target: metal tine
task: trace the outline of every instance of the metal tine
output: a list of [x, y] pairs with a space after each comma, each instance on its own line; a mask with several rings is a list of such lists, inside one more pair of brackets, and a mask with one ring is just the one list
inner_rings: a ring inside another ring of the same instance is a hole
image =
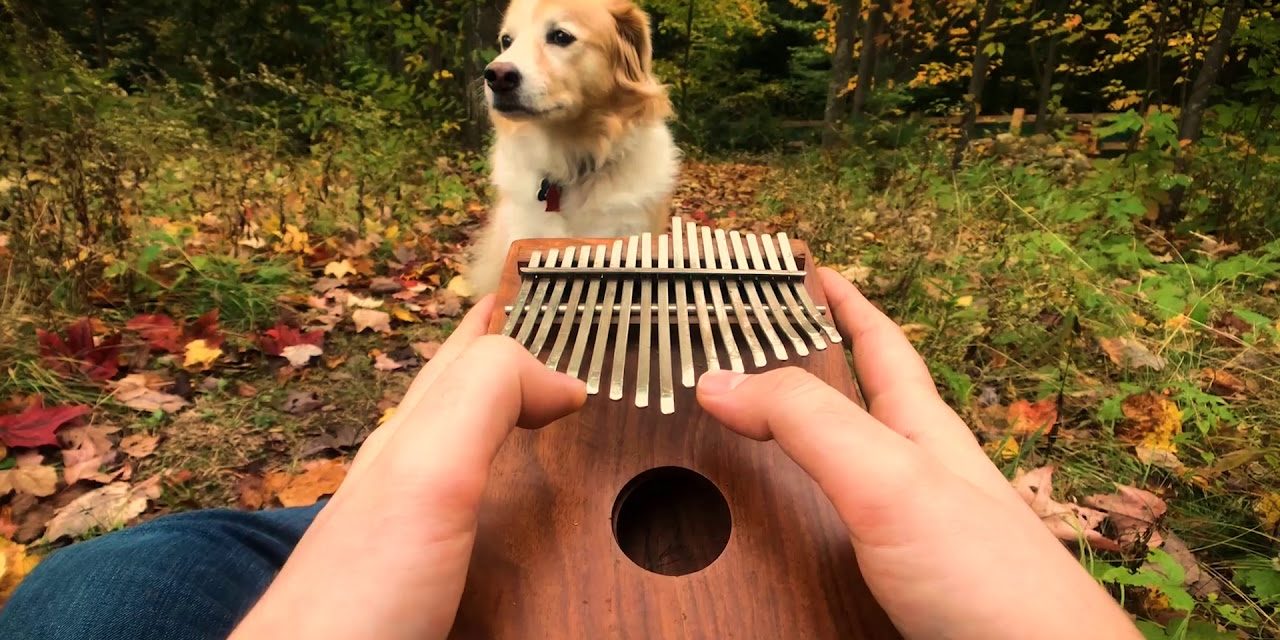
[[[746, 371], [730, 324], [726, 313], [719, 280], [715, 278], [707, 278], [706, 283], [711, 292], [713, 307], [730, 362], [730, 366], [733, 371], [741, 373]], [[704, 252], [704, 263], [707, 268], [715, 268], [716, 264], [714, 247], [712, 241], [711, 230], [707, 227], [700, 227]]]
[[[604, 357], [611, 329], [611, 323], [615, 298], [617, 291], [617, 279], [610, 278], [607, 282], [601, 303], [602, 307], [601, 317], [598, 325], [599, 329], [596, 333], [592, 356], [587, 375], [587, 393], [593, 395], [599, 392]], [[619, 239], [614, 241], [608, 266], [616, 268], [622, 266], [622, 257], [623, 241]]]
[[[739, 280], [740, 286], [746, 292], [748, 300], [752, 307], [754, 315], [773, 350], [775, 357], [780, 360], [788, 359], [788, 355], [784, 345], [771, 323], [768, 315], [764, 311], [755, 280], [745, 280]], [[728, 233], [735, 263], [739, 269], [750, 268], [739, 230], [734, 230]]]
[[[793, 317], [797, 320], [817, 350], [824, 350], [828, 347], [822, 333], [809, 320], [805, 311], [802, 306], [796, 299], [792, 292], [792, 287], [782, 282], [776, 282], [777, 288], [780, 292]], [[772, 236], [765, 234], [761, 239], [768, 262], [771, 268], [782, 269], [782, 264], [774, 247], [774, 242]]]
[[[558, 306], [564, 293], [565, 286], [568, 278], [564, 276], [554, 278], [551, 292], [546, 302], [547, 306], [539, 323], [533, 343], [529, 349], [536, 357], [540, 352], [550, 334], [551, 327], [555, 324], [556, 312]], [[563, 268], [573, 267], [575, 248], [571, 246], [565, 249], [559, 266]]]
[[[709, 318], [705, 295], [705, 287], [702, 279], [695, 279], [690, 283], [694, 296], [694, 302], [697, 315], [700, 335], [708, 370], [720, 370], [720, 365], [711, 322]], [[700, 268], [697, 227], [695, 222], [688, 222], [685, 226], [691, 268]]]
[[[558, 368], [560, 360], [568, 343], [568, 339], [575, 327], [575, 318], [584, 283], [583, 277], [573, 277], [566, 309], [550, 354], [546, 363], [547, 368], [554, 370]], [[591, 258], [591, 248], [588, 244], [579, 248], [577, 261], [579, 267], [589, 267]]]
[[[653, 282], [646, 276], [641, 280], [640, 295], [640, 316], [637, 328], [639, 340], [637, 355], [637, 366], [635, 406], [644, 408], [649, 405], [650, 366], [652, 353], [651, 340], [653, 315], [652, 298]], [[652, 267], [652, 235], [646, 232], [641, 235], [642, 267]]]
[[[565, 372], [571, 376], [577, 378], [593, 326], [592, 322], [594, 317], [601, 279], [597, 277], [590, 280], [584, 301], [584, 311], [571, 355]], [[594, 248], [595, 254], [593, 266], [603, 268], [605, 263], [608, 248], [604, 245], [598, 245]], [[592, 250], [589, 246], [586, 253], [589, 257]], [[585, 258], [582, 263], [586, 264]]]
[[[731, 304], [738, 319], [740, 329], [743, 334], [753, 358], [755, 366], [761, 367], [767, 364], [767, 359], [757, 337], [752, 323], [748, 320], [741, 295], [741, 279], [725, 280], [723, 284], [728, 292]], [[726, 243], [726, 235], [724, 229], [717, 229], [715, 233], [716, 247], [718, 251], [718, 261], [721, 268], [732, 268], [732, 259]], [[763, 313], [759, 317], [763, 318]]]
[[[550, 282], [550, 278], [542, 278], [536, 285], [530, 305], [530, 312], [525, 316], [516, 339], [521, 345], [527, 345], [527, 341], [533, 328], [537, 323], [537, 314], [535, 310], [541, 307]], [[547, 256], [547, 265], [555, 265], [559, 255], [559, 249], [550, 249]], [[538, 352], [534, 351], [535, 357]]]
[[[687, 309], [688, 301], [685, 278], [677, 276], [674, 280], [674, 289], [677, 307], [682, 312], [677, 314], [678, 340], [681, 365], [681, 385], [687, 388], [693, 387], [696, 382], [693, 361], [690, 330], [688, 314], [682, 311]], [[674, 268], [685, 268], [683, 230], [684, 226], [681, 217], [673, 217], [671, 222], [672, 254]]]
[[[670, 282], [667, 277], [659, 275], [656, 282], [657, 292], [657, 305], [656, 312], [658, 316], [659, 389], [660, 411], [664, 414], [674, 413], [675, 409], [671, 345], [671, 330], [670, 321], [671, 309], [669, 296]], [[665, 269], [668, 265], [668, 254], [669, 236], [661, 233], [658, 237], [658, 266]], [[678, 316], [685, 318], [687, 323], [686, 313]]]
[[[839, 343], [842, 339], [837, 328], [829, 321], [824, 314], [818, 311], [812, 299], [809, 295], [802, 282], [798, 283], [793, 282], [792, 287], [808, 312], [823, 330], [824, 329], [833, 343]], [[787, 269], [797, 270], [796, 262], [787, 235], [781, 231], [777, 236], [780, 252]]]
[[[533, 278], [522, 278], [522, 283], [511, 311], [508, 315], [507, 319], [501, 332], [503, 336], [511, 336], [522, 313], [533, 285]], [[541, 256], [541, 251], [536, 250], [531, 253], [529, 266], [534, 267], [540, 266]]]
[[[809, 355], [809, 351], [806, 344], [793, 327], [785, 311], [780, 305], [776, 292], [777, 280], [770, 278], [763, 278], [758, 281], [758, 285], [763, 292], [766, 301], [774, 313], [779, 327], [789, 340], [799, 356]], [[750, 260], [754, 267], [764, 269], [768, 268], [761, 254], [756, 234], [749, 232], [746, 236]], [[737, 238], [735, 238], [735, 250], [737, 247]]]
[[[614, 400], [621, 400], [623, 393], [623, 377], [625, 366], [634, 285], [634, 279], [629, 278], [622, 280], [621, 303], [622, 307], [619, 313], [618, 330], [614, 345], [613, 367], [610, 385], [609, 397]], [[629, 237], [626, 256], [626, 267], [636, 267], [639, 237], [634, 235]]]

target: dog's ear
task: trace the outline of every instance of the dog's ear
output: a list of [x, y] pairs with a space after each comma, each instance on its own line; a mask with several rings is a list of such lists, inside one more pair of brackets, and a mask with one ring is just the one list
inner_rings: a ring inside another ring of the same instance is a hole
[[649, 19], [647, 14], [629, 1], [614, 3], [610, 9], [616, 23], [620, 42], [620, 70], [631, 83], [646, 83], [651, 80], [652, 50]]

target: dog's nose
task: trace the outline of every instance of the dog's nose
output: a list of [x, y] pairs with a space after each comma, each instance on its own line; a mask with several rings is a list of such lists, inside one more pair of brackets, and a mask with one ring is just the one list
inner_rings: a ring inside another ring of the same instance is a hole
[[487, 66], [484, 72], [484, 76], [489, 87], [494, 91], [499, 93], [512, 91], [520, 85], [521, 75], [513, 63], [495, 62]]

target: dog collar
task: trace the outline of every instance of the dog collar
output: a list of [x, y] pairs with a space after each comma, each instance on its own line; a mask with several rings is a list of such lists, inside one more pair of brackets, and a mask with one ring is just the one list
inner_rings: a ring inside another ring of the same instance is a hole
[[538, 200], [546, 202], [545, 212], [560, 212], [560, 206], [561, 187], [557, 184], [551, 182], [545, 177], [541, 182], [537, 196]]

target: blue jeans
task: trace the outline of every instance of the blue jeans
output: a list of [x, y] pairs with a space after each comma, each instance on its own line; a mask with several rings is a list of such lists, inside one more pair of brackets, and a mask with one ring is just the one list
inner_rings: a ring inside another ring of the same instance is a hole
[[123, 639], [148, 640], [196, 640], [226, 637], [266, 589], [324, 503], [310, 507], [249, 512], [220, 509], [191, 512], [162, 517], [141, 525], [68, 546], [45, 558], [18, 588], [0, 614], [0, 638], [7, 640]]

